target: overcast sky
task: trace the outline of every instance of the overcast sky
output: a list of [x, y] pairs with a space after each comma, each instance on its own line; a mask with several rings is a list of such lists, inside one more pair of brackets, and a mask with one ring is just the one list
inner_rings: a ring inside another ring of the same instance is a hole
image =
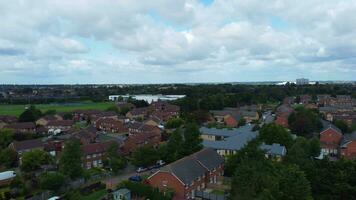
[[313, 80], [356, 80], [356, 0], [198, 0], [88, 0], [0, 0], [0, 83], [36, 84], [73, 83], [149, 83], [259, 81], [293, 80], [303, 76]]

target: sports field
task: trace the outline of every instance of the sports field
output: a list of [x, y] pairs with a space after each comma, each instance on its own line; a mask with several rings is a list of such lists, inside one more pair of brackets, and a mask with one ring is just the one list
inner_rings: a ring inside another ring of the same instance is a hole
[[[55, 110], [58, 112], [70, 112], [78, 109], [87, 110], [92, 109], [105, 110], [111, 106], [116, 105], [112, 102], [100, 102], [96, 103], [92, 102], [77, 102], [79, 103], [74, 103], [54, 104], [35, 104], [36, 108], [38, 108], [43, 112], [47, 111], [48, 110]], [[0, 103], [0, 115], [7, 115], [18, 116], [30, 105], [1, 105]]]

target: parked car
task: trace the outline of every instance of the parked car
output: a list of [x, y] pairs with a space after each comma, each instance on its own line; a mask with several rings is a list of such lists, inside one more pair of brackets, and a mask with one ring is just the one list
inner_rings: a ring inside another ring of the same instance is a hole
[[12, 179], [14, 179], [16, 176], [16, 172], [12, 171], [3, 171], [5, 172], [0, 172], [0, 186], [6, 185], [10, 183]]
[[160, 166], [166, 165], [165, 164], [165, 162], [163, 160], [159, 160], [155, 163]]
[[142, 180], [141, 176], [132, 176], [128, 178], [130, 179], [128, 180], [135, 182], [141, 182]]
[[143, 167], [139, 167], [136, 171], [138, 173], [144, 172], [148, 170], [148, 169]]

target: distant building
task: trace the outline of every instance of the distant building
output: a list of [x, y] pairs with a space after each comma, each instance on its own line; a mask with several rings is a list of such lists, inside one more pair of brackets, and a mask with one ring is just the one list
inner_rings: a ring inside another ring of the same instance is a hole
[[131, 200], [131, 191], [125, 188], [121, 188], [123, 189], [120, 189], [116, 191], [113, 192], [113, 199], [116, 200]]
[[309, 83], [309, 79], [303, 78], [299, 78], [301, 79], [296, 79], [296, 84], [299, 85], [308, 85]]

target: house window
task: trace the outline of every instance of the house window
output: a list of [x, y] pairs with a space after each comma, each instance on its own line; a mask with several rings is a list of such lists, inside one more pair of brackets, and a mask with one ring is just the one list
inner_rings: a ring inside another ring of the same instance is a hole
[[91, 168], [91, 162], [87, 162], [86, 166], [87, 164], [86, 168], [89, 169]]
[[91, 155], [87, 155], [86, 158], [89, 159], [91, 158]]
[[162, 182], [162, 186], [167, 187], [168, 181], [164, 180]]
[[201, 179], [201, 177], [199, 177], [198, 176], [197, 181], [200, 181]]
[[93, 158], [97, 157], [96, 156], [96, 154], [93, 154]]

